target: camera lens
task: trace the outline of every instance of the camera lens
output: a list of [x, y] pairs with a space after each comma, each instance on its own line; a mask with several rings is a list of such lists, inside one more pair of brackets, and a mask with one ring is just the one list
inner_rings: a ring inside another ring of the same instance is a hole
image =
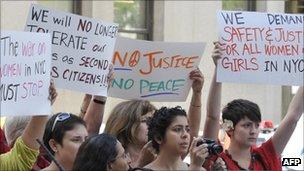
[[221, 145], [213, 144], [210, 148], [211, 154], [218, 154], [222, 152], [223, 151], [223, 147]]
[[197, 142], [197, 146], [199, 146], [204, 143], [208, 144], [207, 145], [208, 151], [210, 155], [216, 155], [222, 152], [223, 151], [223, 147], [221, 145], [217, 144], [215, 140], [206, 139], [205, 137], [205, 139], [201, 139]]
[[204, 141], [200, 139], [200, 141], [199, 139], [196, 145], [197, 147], [204, 143]]

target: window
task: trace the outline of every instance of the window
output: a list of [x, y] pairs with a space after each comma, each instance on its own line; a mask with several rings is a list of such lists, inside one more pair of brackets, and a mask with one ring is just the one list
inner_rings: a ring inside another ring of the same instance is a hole
[[244, 11], [256, 11], [256, 1], [254, 0], [223, 0], [222, 3], [222, 8], [223, 10], [227, 10]]
[[36, 1], [41, 5], [47, 7], [54, 9], [55, 9], [66, 12], [73, 12], [73, 1], [61, 1], [55, 0], [57, 1], [51, 1], [40, 0]]
[[143, 1], [135, 0], [116, 0], [118, 1], [114, 1], [114, 22], [119, 24], [119, 34], [120, 36], [132, 38], [137, 39], [152, 40], [152, 32], [153, 10], [153, 1], [151, 0], [141, 0]]
[[287, 0], [285, 3], [285, 12], [288, 13], [302, 13], [303, 15], [304, 11], [304, 1], [302, 0]]

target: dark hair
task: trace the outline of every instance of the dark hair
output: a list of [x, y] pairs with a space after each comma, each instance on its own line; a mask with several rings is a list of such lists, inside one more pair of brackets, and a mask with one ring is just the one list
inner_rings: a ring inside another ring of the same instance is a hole
[[165, 136], [166, 131], [169, 126], [177, 116], [183, 116], [187, 117], [185, 110], [184, 110], [179, 106], [172, 108], [163, 107], [160, 109], [155, 111], [155, 112], [152, 118], [149, 119], [147, 123], [148, 125], [148, 137], [149, 141], [152, 140], [152, 146], [158, 153], [159, 151], [159, 145], [156, 140], [163, 140]]
[[60, 121], [56, 122], [56, 123], [53, 130], [52, 131], [53, 125], [58, 115], [62, 114], [64, 114], [60, 112], [52, 116], [48, 121], [46, 125], [43, 137], [43, 141], [45, 145], [52, 154], [54, 155], [54, 151], [51, 148], [49, 144], [49, 142], [52, 138], [53, 139], [58, 143], [61, 145], [62, 145], [62, 141], [65, 134], [65, 132], [69, 131], [73, 129], [74, 129], [75, 125], [80, 124], [86, 126], [85, 122], [79, 117], [75, 115], [71, 114], [70, 113], [70, 117], [62, 121]]
[[77, 153], [76, 158], [74, 162], [73, 169], [75, 171], [84, 171], [107, 170], [107, 164], [116, 158], [117, 154], [118, 154], [116, 146], [118, 141], [117, 140], [114, 136], [104, 133], [102, 134], [96, 135], [91, 137], [84, 142], [80, 147]]
[[248, 100], [240, 99], [236, 99], [227, 104], [224, 108], [222, 112], [222, 120], [227, 119], [232, 121], [234, 126], [242, 119], [243, 119], [246, 117], [252, 121], [255, 122], [261, 122], [261, 115], [260, 110], [257, 104], [252, 102]]

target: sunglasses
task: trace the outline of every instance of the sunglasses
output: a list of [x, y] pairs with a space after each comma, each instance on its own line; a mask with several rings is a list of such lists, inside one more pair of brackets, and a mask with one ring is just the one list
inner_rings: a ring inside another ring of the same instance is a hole
[[69, 113], [61, 113], [56, 116], [58, 117], [56, 117], [52, 127], [52, 130], [51, 131], [53, 132], [57, 122], [61, 122], [66, 120], [70, 118], [71, 116], [71, 114]]

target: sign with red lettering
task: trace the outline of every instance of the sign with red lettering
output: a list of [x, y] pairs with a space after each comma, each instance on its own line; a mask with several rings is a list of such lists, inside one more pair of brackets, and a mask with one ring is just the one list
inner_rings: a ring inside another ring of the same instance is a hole
[[52, 64], [51, 75], [55, 82], [57, 87], [97, 95], [107, 96], [107, 78], [108, 70], [113, 53], [116, 38], [118, 30], [118, 25], [116, 24], [93, 19], [81, 16], [50, 9], [37, 5], [33, 5], [30, 7], [25, 30], [25, 31], [50, 33], [52, 38]]
[[304, 14], [290, 14], [268, 13], [251, 12], [231, 11], [219, 11], [217, 17], [218, 17], [219, 33], [219, 40], [222, 45], [223, 51], [223, 55], [218, 64], [218, 68], [217, 81], [222, 82], [249, 83], [284, 85], [304, 85], [304, 61], [303, 36]]
[[0, 53], [1, 53], [0, 74], [0, 99], [1, 103], [0, 106], [1, 116], [26, 115], [47, 115], [51, 114], [51, 110], [50, 101], [48, 101], [50, 80], [51, 56], [51, 39], [50, 35], [43, 33], [13, 32], [15, 31], [1, 31], [1, 40], [0, 44], [1, 48]]
[[192, 83], [188, 77], [190, 72], [191, 71], [198, 67], [202, 55], [205, 47], [205, 43], [177, 43], [155, 42], [131, 39], [119, 37], [116, 42], [114, 55], [112, 60], [115, 72], [114, 77], [115, 77], [111, 85], [109, 96], [125, 99], [143, 99], [153, 101], [185, 101], [189, 92]]

